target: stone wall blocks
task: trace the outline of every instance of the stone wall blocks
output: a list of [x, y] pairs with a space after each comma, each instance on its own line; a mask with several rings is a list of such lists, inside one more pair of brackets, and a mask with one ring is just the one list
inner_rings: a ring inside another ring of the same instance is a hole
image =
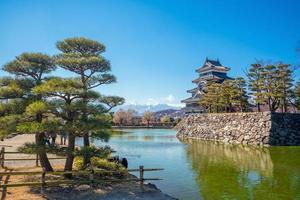
[[300, 145], [300, 114], [286, 114], [265, 112], [263, 113], [238, 113], [216, 114], [197, 114], [191, 115], [182, 120], [176, 127], [178, 131], [178, 137], [192, 137], [206, 140], [221, 141], [229, 143], [236, 143], [260, 145], [288, 145], [293, 144]]

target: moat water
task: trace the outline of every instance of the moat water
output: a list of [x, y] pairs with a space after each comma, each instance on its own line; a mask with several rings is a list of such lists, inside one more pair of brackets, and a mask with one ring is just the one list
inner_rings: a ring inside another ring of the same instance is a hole
[[270, 199], [274, 200], [279, 199], [289, 200], [300, 199], [300, 147], [275, 147], [263, 148], [238, 145], [227, 145], [201, 141], [197, 140], [191, 140], [181, 141], [176, 138], [176, 132], [173, 130], [159, 129], [126, 129], [124, 134], [116, 135], [112, 136], [107, 143], [95, 139], [93, 143], [99, 146], [109, 145], [115, 150], [119, 156], [128, 158], [129, 164], [129, 168], [138, 168], [139, 165], [143, 165], [147, 168], [164, 168], [164, 171], [152, 172], [146, 172], [145, 177], [155, 177], [164, 179], [159, 181], [150, 181], [153, 183], [165, 193], [180, 199], [203, 199], [207, 200], [232, 199], [240, 200], [247, 199], [261, 199], [265, 200]]

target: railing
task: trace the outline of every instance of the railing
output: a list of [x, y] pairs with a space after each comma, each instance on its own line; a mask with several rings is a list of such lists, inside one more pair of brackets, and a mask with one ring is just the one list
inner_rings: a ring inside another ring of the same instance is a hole
[[[5, 199], [7, 188], [12, 187], [17, 187], [28, 186], [35, 187], [40, 186], [42, 195], [44, 192], [44, 188], [47, 186], [58, 186], [62, 184], [89, 184], [91, 189], [95, 183], [112, 182], [118, 182], [139, 181], [142, 189], [144, 185], [144, 181], [157, 180], [163, 180], [159, 178], [144, 178], [144, 172], [149, 171], [156, 171], [165, 170], [162, 168], [151, 168], [145, 169], [144, 166], [139, 166], [139, 169], [128, 169], [127, 172], [139, 172], [139, 178], [115, 179], [106, 179], [96, 180], [94, 177], [95, 174], [108, 173], [119, 173], [115, 171], [91, 168], [87, 170], [60, 171], [49, 172], [43, 171], [34, 171], [30, 172], [20, 171], [0, 172], [0, 177], [6, 176], [6, 179], [9, 179], [10, 176], [26, 176], [41, 175], [41, 180], [36, 182], [8, 183], [8, 180], [5, 181], [0, 181], [0, 188], [2, 188], [2, 198], [0, 199]], [[10, 159], [5, 158], [5, 154], [25, 154], [21, 152], [6, 152], [4, 147], [2, 147], [0, 153], [0, 163], [2, 168], [5, 168], [5, 161], [27, 161], [36, 160], [36, 166], [38, 166], [39, 158], [37, 154], [36, 158], [8, 158]], [[46, 175], [66, 175], [69, 174], [73, 175], [78, 174], [83, 174], [88, 175], [89, 178], [86, 180], [64, 180], [46, 181]], [[67, 159], [60, 157], [62, 158], [56, 157], [58, 158], [47, 158], [50, 159]]]
[[[5, 158], [5, 154], [25, 154], [25, 153], [14, 151], [16, 152], [10, 151], [12, 152], [7, 152], [5, 151], [5, 147], [2, 147], [0, 151], [0, 165], [3, 169], [5, 166], [5, 161], [35, 161], [37, 168], [39, 165], [39, 157], [37, 153], [36, 156], [35, 158]], [[65, 157], [52, 157], [51, 159], [51, 157], [47, 159], [51, 160], [55, 160], [66, 159]]]
[[[18, 187], [27, 186], [36, 187], [41, 186], [41, 193], [43, 194], [46, 186], [58, 186], [62, 184], [76, 185], [79, 184], [89, 184], [92, 190], [94, 183], [113, 182], [119, 182], [138, 181], [140, 182], [140, 186], [142, 189], [144, 185], [144, 181], [155, 180], [163, 180], [159, 178], [144, 178], [144, 172], [149, 171], [154, 171], [165, 170], [162, 168], [151, 168], [145, 169], [144, 166], [140, 166], [139, 169], [128, 169], [128, 172], [139, 172], [139, 178], [116, 179], [104, 179], [98, 180], [94, 178], [94, 174], [102, 174], [106, 172], [109, 173], [117, 173], [117, 171], [98, 169], [89, 168], [88, 170], [59, 171], [49, 172], [43, 171], [23, 172], [19, 171], [15, 172], [0, 172], [0, 177], [7, 176], [26, 176], [41, 175], [41, 181], [32, 182], [12, 183], [4, 183], [3, 185], [1, 181], [0, 187], [2, 188], [2, 195], [7, 192], [7, 188], [12, 187]], [[66, 175], [71, 173], [72, 175], [79, 174], [83, 174], [88, 175], [88, 180], [64, 180], [46, 181], [46, 175]]]

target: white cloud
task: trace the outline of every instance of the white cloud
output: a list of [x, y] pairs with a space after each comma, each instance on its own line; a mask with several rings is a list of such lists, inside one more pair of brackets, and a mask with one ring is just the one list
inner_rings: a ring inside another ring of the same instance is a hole
[[125, 105], [141, 105], [154, 106], [160, 104], [166, 104], [170, 106], [178, 107], [179, 108], [184, 107], [184, 104], [180, 103], [174, 96], [175, 95], [170, 94], [168, 95], [163, 97], [155, 98], [149, 98], [145, 100], [147, 101], [142, 102], [138, 102], [134, 100], [130, 100], [125, 103]]
[[175, 97], [171, 94], [167, 95], [169, 96], [163, 97], [161, 98], [163, 102], [168, 103], [175, 103], [176, 99], [175, 101]]
[[130, 101], [125, 101], [125, 105], [138, 105], [139, 103], [137, 101], [133, 100], [128, 100]]
[[150, 98], [148, 99], [146, 104], [149, 105], [168, 104], [167, 105], [171, 106], [180, 107], [184, 107], [184, 104], [183, 104], [178, 101], [177, 100], [172, 94], [169, 94], [169, 95], [155, 99], [156, 98]]
[[152, 98], [148, 98], [146, 102], [146, 105], [156, 105], [161, 103], [156, 99]]

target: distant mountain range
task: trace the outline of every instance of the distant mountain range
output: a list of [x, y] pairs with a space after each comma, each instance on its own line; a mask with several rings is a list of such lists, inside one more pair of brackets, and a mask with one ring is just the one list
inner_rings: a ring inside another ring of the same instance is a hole
[[146, 111], [155, 112], [169, 110], [177, 111], [181, 109], [181, 107], [180, 106], [176, 106], [165, 104], [148, 105], [136, 104], [124, 104], [126, 105], [122, 105], [115, 108], [114, 109], [113, 111], [117, 111], [121, 109], [126, 110], [131, 109], [136, 111], [137, 113], [137, 114], [141, 115]]
[[182, 110], [170, 109], [166, 109], [168, 110], [164, 110], [158, 111], [154, 113], [155, 117], [156, 118], [160, 118], [164, 116], [168, 116], [169, 117], [174, 118], [178, 117], [181, 118], [185, 116], [185, 112]]

